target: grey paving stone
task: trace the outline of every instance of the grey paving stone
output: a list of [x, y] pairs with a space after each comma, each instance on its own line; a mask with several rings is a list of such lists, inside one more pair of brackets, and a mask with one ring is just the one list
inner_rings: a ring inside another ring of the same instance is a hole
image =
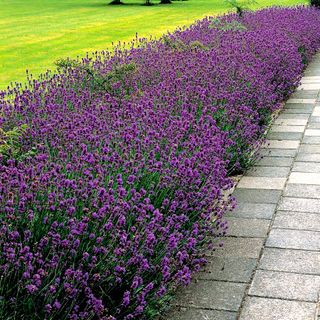
[[212, 310], [196, 309], [180, 308], [180, 310], [174, 310], [169, 313], [164, 319], [177, 320], [236, 320], [236, 312], [235, 312]]
[[284, 178], [288, 176], [290, 171], [290, 167], [280, 167], [260, 166], [257, 166], [253, 167], [246, 172], [246, 176], [263, 177], [272, 177], [276, 178], [277, 177], [281, 178], [283, 177]]
[[280, 204], [278, 208], [279, 210], [290, 211], [309, 212], [313, 213], [318, 212], [320, 212], [320, 199], [299, 198], [287, 197], [283, 197]]
[[307, 110], [311, 113], [313, 109], [314, 104], [312, 103], [287, 103], [286, 102], [285, 107], [286, 110], [291, 109], [302, 109]]
[[320, 232], [306, 231], [299, 230], [279, 229], [273, 228], [269, 234], [266, 244], [267, 247], [283, 248], [290, 249], [298, 249], [314, 251], [320, 251]]
[[287, 157], [270, 157], [266, 156], [264, 157], [255, 163], [255, 166], [264, 166], [275, 167], [273, 166], [280, 167], [289, 167], [291, 166], [293, 162], [293, 158]]
[[292, 184], [288, 184], [285, 190], [284, 191], [284, 196], [289, 197], [294, 197], [311, 198], [315, 198], [320, 199], [320, 186], [318, 185], [308, 185]]
[[289, 104], [315, 104], [316, 100], [316, 98], [304, 98], [306, 99], [300, 98], [291, 98], [286, 102]]
[[259, 189], [261, 190], [253, 189], [236, 189], [233, 194], [239, 202], [258, 203], [278, 203], [279, 200], [281, 195], [281, 190], [267, 190]]
[[310, 71], [305, 73], [306, 76], [317, 76], [319, 74], [319, 70], [317, 69], [313, 70], [315, 71], [310, 72]]
[[296, 161], [303, 162], [320, 162], [320, 154], [303, 153], [301, 153], [299, 152], [296, 158]]
[[260, 261], [259, 268], [264, 269], [276, 271], [292, 272], [299, 273], [320, 275], [320, 252], [316, 252], [299, 250], [282, 249], [270, 248], [265, 248], [262, 257]]
[[319, 117], [320, 115], [320, 107], [316, 105], [313, 110], [312, 115], [312, 117]]
[[277, 119], [279, 120], [282, 119], [302, 119], [307, 120], [309, 118], [309, 114], [290, 114], [280, 113], [280, 114]]
[[218, 248], [207, 252], [207, 256], [222, 257], [232, 257], [251, 258], [255, 259], [260, 257], [259, 256], [265, 239], [259, 238], [246, 238], [224, 237], [223, 240], [224, 245], [222, 248]]
[[224, 216], [229, 217], [238, 217], [247, 218], [266, 219], [271, 219], [275, 211], [276, 205], [277, 204], [255, 203], [238, 202], [236, 209], [228, 213]]
[[264, 270], [257, 270], [254, 277], [252, 284], [249, 290], [249, 294], [262, 297], [267, 297], [312, 302], [318, 302], [318, 294], [320, 287], [320, 276], [292, 273], [279, 272]]
[[292, 169], [293, 172], [298, 172], [315, 173], [320, 173], [320, 162], [315, 162], [317, 163], [311, 162], [295, 162]]
[[303, 134], [304, 133], [296, 132], [270, 132], [267, 136], [268, 139], [271, 140], [283, 140], [281, 139], [288, 140], [298, 140], [302, 138]]
[[180, 306], [189, 307], [211, 309], [215, 309], [231, 311], [237, 311], [241, 305], [242, 297], [245, 291], [246, 284], [240, 283], [227, 282], [215, 281], [205, 281], [201, 280], [196, 282], [192, 282], [189, 286], [184, 289], [181, 295], [177, 294], [176, 305]]
[[[309, 99], [316, 98], [318, 94], [318, 90], [308, 90], [306, 91], [300, 90], [295, 92], [291, 95], [290, 99]], [[310, 74], [311, 76], [311, 73]]]
[[281, 113], [284, 114], [311, 114], [313, 107], [311, 104], [310, 107], [298, 108], [297, 107], [295, 108], [287, 108], [287, 104], [285, 107], [285, 110]]
[[300, 133], [304, 132], [305, 128], [305, 126], [299, 126], [281, 125], [272, 125], [269, 132], [291, 132]]
[[320, 143], [319, 145], [307, 144], [301, 144], [299, 149], [299, 153], [320, 153]]
[[286, 180], [286, 178], [255, 177], [249, 176], [243, 176], [237, 185], [237, 189], [253, 189], [278, 190], [282, 190], [284, 187]]
[[270, 224], [269, 220], [256, 219], [252, 219], [238, 218], [237, 218], [232, 217], [228, 218], [228, 223], [229, 227], [228, 234], [230, 236], [244, 237], [261, 238], [265, 238], [267, 235], [268, 229]]
[[320, 123], [320, 116], [312, 116], [309, 118], [309, 122], [312, 123]]
[[295, 119], [281, 118], [277, 118], [274, 122], [274, 124], [278, 125], [282, 125], [299, 126], [303, 126], [307, 125], [308, 120], [306, 119]]
[[299, 184], [316, 185], [320, 185], [320, 173], [306, 172], [291, 172], [289, 178], [288, 183], [291, 184]]
[[297, 151], [294, 149], [270, 149], [262, 148], [259, 153], [261, 156], [278, 157], [287, 157], [291, 158], [295, 157]]
[[309, 128], [320, 129], [320, 122], [316, 122], [318, 123], [310, 123], [306, 126]]
[[245, 302], [244, 307], [242, 311], [239, 319], [242, 320], [314, 320], [314, 318], [316, 307], [315, 303], [295, 301], [282, 300], [278, 299], [273, 299], [254, 297], [248, 297]]
[[301, 230], [320, 231], [320, 213], [306, 213], [302, 212], [284, 211], [277, 211], [273, 225], [274, 228], [283, 228]]
[[320, 129], [313, 129], [309, 128], [305, 130], [305, 135], [308, 136], [320, 137]]
[[298, 148], [300, 144], [300, 140], [268, 140], [265, 145], [266, 148], [273, 149], [296, 149]]
[[301, 84], [297, 90], [309, 91], [314, 90], [319, 90], [320, 88], [319, 89], [320, 84], [318, 83], [305, 83]]
[[301, 84], [312, 83], [320, 83], [320, 77], [305, 77], [301, 79]]
[[302, 143], [307, 144], [320, 144], [320, 137], [304, 136], [302, 140]]
[[227, 281], [248, 283], [250, 280], [253, 271], [257, 263], [257, 259], [237, 257], [233, 258], [229, 257], [208, 257], [208, 263], [202, 271], [197, 274], [197, 279], [208, 280], [214, 280]]

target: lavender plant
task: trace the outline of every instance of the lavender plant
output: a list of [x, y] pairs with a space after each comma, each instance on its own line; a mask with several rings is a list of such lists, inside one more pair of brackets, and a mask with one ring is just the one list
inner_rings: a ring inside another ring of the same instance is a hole
[[[248, 13], [241, 18], [234, 14], [221, 17], [217, 26], [210, 17], [197, 22], [186, 30], [179, 29], [156, 42], [138, 38], [129, 50], [119, 46], [114, 52], [95, 53], [77, 62], [63, 62], [58, 74], [47, 74], [38, 80], [29, 79], [29, 86], [16, 85], [0, 93], [0, 124], [2, 128], [28, 128], [19, 138], [19, 150], [37, 150], [33, 156], [0, 158], [0, 319], [152, 319], [157, 315], [177, 286], [188, 284], [192, 276], [205, 262], [205, 250], [221, 245], [220, 237], [228, 231], [222, 214], [235, 206], [234, 198], [225, 196], [225, 191], [232, 187], [231, 174], [245, 169], [252, 158], [252, 152], [263, 142], [263, 134], [272, 114], [298, 85], [304, 66], [299, 48], [304, 48], [303, 58], [308, 61], [320, 46], [320, 12], [314, 8], [298, 7], [289, 9], [274, 8]], [[98, 84], [101, 79], [107, 79], [102, 88]]]

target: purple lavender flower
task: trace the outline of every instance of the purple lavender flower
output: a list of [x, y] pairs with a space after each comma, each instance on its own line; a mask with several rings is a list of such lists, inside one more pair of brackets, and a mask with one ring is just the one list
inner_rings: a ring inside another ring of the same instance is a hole
[[228, 227], [223, 218], [225, 212], [235, 207], [235, 199], [222, 196], [234, 184], [229, 175], [243, 170], [249, 165], [252, 152], [261, 145], [270, 116], [293, 91], [298, 84], [305, 64], [320, 47], [320, 11], [312, 8], [297, 7], [293, 8], [271, 8], [245, 14], [241, 20], [232, 14], [217, 18], [209, 17], [157, 40], [136, 39], [128, 50], [118, 46], [112, 54], [106, 51], [90, 55], [53, 75], [49, 73], [23, 87], [17, 84], [0, 93], [0, 124], [5, 131], [27, 125], [27, 130], [19, 139], [18, 155], [0, 155], [0, 275], [1, 281], [0, 296], [4, 297], [4, 318], [25, 317], [31, 309], [41, 318], [52, 317], [78, 319], [145, 319], [149, 313], [157, 312], [166, 294], [181, 284], [189, 284], [192, 274], [204, 266], [204, 251], [222, 245], [220, 238], [226, 233]]

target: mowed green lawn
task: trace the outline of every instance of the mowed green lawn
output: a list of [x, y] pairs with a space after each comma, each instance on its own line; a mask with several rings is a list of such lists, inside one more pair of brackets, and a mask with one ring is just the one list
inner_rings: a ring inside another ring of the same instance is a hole
[[[83, 56], [86, 52], [106, 49], [111, 47], [111, 42], [128, 41], [134, 37], [136, 33], [142, 36], [158, 36], [167, 31], [192, 22], [196, 19], [209, 15], [213, 15], [228, 11], [229, 9], [223, 0], [199, 0], [177, 1], [170, 5], [141, 6], [142, 0], [123, 0], [127, 5], [115, 6], [110, 6], [106, 0], [0, 0], [0, 88], [4, 88], [12, 81], [23, 81], [25, 77], [25, 70], [29, 69], [33, 75], [37, 75], [49, 68], [53, 68], [55, 60], [61, 57], [70, 57]], [[258, 3], [255, 8], [273, 5], [295, 5], [307, 2], [303, 0], [257, 0]]]

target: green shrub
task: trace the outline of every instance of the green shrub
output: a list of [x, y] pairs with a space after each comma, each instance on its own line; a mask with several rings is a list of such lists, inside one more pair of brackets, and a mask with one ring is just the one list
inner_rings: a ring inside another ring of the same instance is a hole
[[240, 22], [236, 20], [230, 21], [232, 22], [223, 21], [218, 18], [214, 18], [211, 22], [210, 28], [215, 28], [224, 31], [246, 31], [247, 29], [247, 27]]
[[98, 70], [95, 70], [91, 65], [87, 64], [80, 63], [79, 61], [70, 59], [58, 59], [55, 63], [59, 70], [63, 70], [67, 72], [71, 70], [76, 70], [84, 74], [86, 76], [82, 80], [82, 85], [86, 86], [89, 84], [93, 92], [94, 91], [106, 91], [113, 95], [117, 95], [117, 91], [113, 87], [114, 83], [121, 82], [124, 86], [126, 78], [133, 74], [136, 70], [136, 65], [133, 63], [128, 64], [124, 64], [113, 66], [112, 70], [102, 75]]
[[21, 125], [13, 128], [13, 129], [6, 131], [0, 128], [0, 159], [5, 160], [10, 159], [8, 158], [13, 158], [17, 160], [22, 160], [28, 157], [36, 154], [36, 149], [32, 148], [31, 150], [25, 151], [22, 148], [22, 144], [21, 139], [26, 133], [29, 127], [25, 124]]
[[225, 0], [226, 4], [230, 6], [231, 7], [236, 10], [236, 13], [240, 16], [238, 17], [242, 17], [245, 11], [248, 10], [248, 6], [256, 3], [255, 0], [248, 0], [244, 2], [245, 1], [240, 2], [237, 0]]

